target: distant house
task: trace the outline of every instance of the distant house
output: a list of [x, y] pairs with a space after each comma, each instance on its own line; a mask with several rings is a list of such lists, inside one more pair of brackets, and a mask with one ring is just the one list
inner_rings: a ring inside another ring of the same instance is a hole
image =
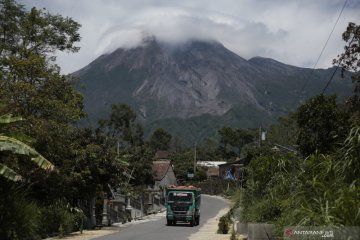
[[172, 165], [171, 165], [169, 160], [159, 160], [153, 162], [153, 166], [152, 168], [154, 175], [155, 184], [154, 185], [154, 189], [159, 189], [161, 185], [162, 188], [163, 187], [171, 185], [177, 185], [176, 177], [175, 176]]
[[219, 177], [219, 165], [227, 163], [224, 161], [197, 161], [197, 166], [201, 167], [205, 167], [207, 170], [206, 175], [207, 173], [207, 178], [214, 178]]
[[164, 151], [158, 150], [155, 154], [155, 158], [158, 160], [168, 160], [169, 156], [169, 152], [168, 151]]
[[217, 169], [219, 165], [227, 163], [226, 161], [197, 161], [197, 166], [210, 167], [217, 167]]
[[207, 171], [207, 178], [215, 178], [219, 177], [219, 167], [209, 167]]
[[242, 177], [243, 171], [242, 171], [246, 158], [242, 158], [235, 161], [219, 165], [219, 177], [224, 178], [226, 178], [227, 177], [229, 172], [230, 172], [232, 176], [236, 179], [241, 179]]

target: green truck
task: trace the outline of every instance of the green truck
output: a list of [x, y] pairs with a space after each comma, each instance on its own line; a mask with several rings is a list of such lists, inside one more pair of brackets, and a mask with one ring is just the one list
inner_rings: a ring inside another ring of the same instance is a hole
[[201, 192], [201, 189], [193, 186], [170, 186], [166, 188], [165, 196], [166, 194], [166, 217], [168, 226], [175, 225], [178, 221], [190, 223], [190, 227], [191, 226], [199, 225], [200, 219]]

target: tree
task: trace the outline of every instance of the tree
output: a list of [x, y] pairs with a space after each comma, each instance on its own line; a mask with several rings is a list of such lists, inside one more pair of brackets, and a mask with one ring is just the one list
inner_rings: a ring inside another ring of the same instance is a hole
[[19, 131], [35, 139], [34, 147], [46, 157], [51, 156], [52, 161], [59, 167], [64, 159], [63, 154], [66, 150], [67, 146], [62, 145], [69, 137], [72, 128], [70, 124], [74, 123], [84, 116], [82, 95], [74, 90], [71, 84], [73, 79], [60, 74], [60, 69], [54, 62], [56, 58], [54, 54], [58, 51], [76, 52], [79, 48], [74, 45], [80, 38], [78, 31], [80, 25], [71, 19], [49, 13], [45, 10], [32, 9], [28, 11], [21, 5], [12, 0], [0, 0], [0, 102], [4, 104], [0, 113], [9, 113], [25, 117], [27, 121], [16, 126]]
[[151, 148], [156, 151], [157, 150], [169, 150], [172, 137], [167, 131], [162, 128], [157, 128], [150, 137], [149, 142]]
[[82, 96], [71, 87], [71, 80], [60, 74], [60, 69], [54, 62], [56, 58], [54, 55], [57, 51], [77, 52], [79, 48], [73, 44], [81, 39], [78, 32], [80, 25], [69, 18], [64, 18], [59, 15], [52, 15], [44, 10], [40, 10], [33, 8], [29, 12], [25, 10], [23, 6], [18, 4], [12, 0], [0, 0], [0, 17], [1, 21], [0, 26], [0, 99], [6, 106], [4, 111], [25, 117], [28, 121], [33, 122], [33, 117], [40, 118], [44, 118], [66, 123], [76, 121], [85, 114], [82, 111]]
[[219, 154], [218, 147], [218, 143], [211, 139], [207, 138], [201, 144], [197, 145], [196, 151], [197, 159], [200, 160], [213, 161], [217, 161], [222, 158], [221, 157]]
[[111, 106], [111, 112], [109, 120], [104, 119], [99, 122], [102, 127], [106, 127], [110, 135], [117, 138], [120, 142], [121, 139], [121, 144], [125, 146], [142, 145], [143, 143], [143, 128], [137, 121], [137, 117], [135, 112], [131, 108], [131, 107], [125, 104], [115, 104]]
[[121, 156], [117, 156], [116, 149], [116, 138], [110, 138], [100, 129], [83, 128], [85, 129], [80, 129], [74, 133], [70, 140], [71, 140], [74, 161], [68, 162], [63, 167], [61, 173], [62, 177], [65, 181], [65, 186], [70, 188], [66, 190], [69, 199], [79, 199], [88, 200], [95, 196], [97, 191], [109, 192], [108, 184], [113, 187], [118, 187], [119, 185], [124, 183], [125, 178], [123, 174], [128, 164]]
[[240, 158], [242, 148], [247, 144], [252, 142], [254, 138], [252, 134], [247, 130], [241, 129], [234, 129], [233, 132], [233, 138], [230, 144], [238, 149], [238, 155]]
[[[0, 133], [0, 152], [6, 151], [10, 151], [14, 154], [19, 154], [29, 156], [31, 161], [35, 163], [41, 168], [45, 170], [53, 170], [54, 166], [51, 162], [46, 159], [34, 149], [16, 138], [10, 137]], [[17, 181], [21, 179], [20, 175], [6, 165], [0, 162], [0, 175], [8, 179], [13, 181]], [[0, 116], [0, 125], [18, 121], [23, 119], [18, 117], [14, 117], [9, 114]]]
[[352, 71], [352, 79], [355, 85], [354, 90], [354, 95], [349, 98], [347, 102], [353, 112], [355, 112], [356, 116], [360, 119], [360, 25], [356, 25], [355, 23], [350, 22], [346, 30], [342, 35], [343, 40], [348, 44], [344, 48], [344, 52], [338, 55], [337, 59], [334, 59], [334, 64], [338, 64], [342, 69], [342, 75], [344, 75], [345, 71]]
[[152, 167], [154, 159], [154, 155], [152, 150], [145, 145], [140, 146], [135, 146], [123, 153], [128, 155], [129, 166], [128, 169], [128, 173], [132, 173], [132, 177], [129, 183], [135, 186], [144, 186], [148, 185], [153, 184], [153, 172]]
[[299, 133], [297, 141], [300, 151], [303, 155], [307, 156], [317, 151], [321, 153], [327, 153], [333, 151], [336, 144], [342, 142], [349, 130], [348, 114], [336, 105], [336, 96], [325, 97], [323, 94], [310, 99], [297, 110], [296, 117], [299, 129]]
[[229, 127], [223, 127], [217, 131], [220, 136], [220, 141], [219, 150], [221, 154], [224, 159], [229, 159], [232, 155], [233, 157], [234, 153], [229, 151], [230, 144], [232, 140], [233, 136], [233, 132], [231, 128]]
[[190, 149], [186, 149], [179, 151], [175, 153], [170, 156], [171, 162], [174, 166], [174, 170], [176, 175], [178, 179], [187, 179], [187, 174], [191, 172], [193, 172], [194, 166], [194, 151], [191, 147]]
[[141, 124], [137, 122], [137, 117], [135, 112], [131, 108], [131, 107], [125, 104], [116, 104], [111, 106], [111, 113], [109, 119], [102, 119], [100, 122], [100, 128], [105, 130], [108, 134], [109, 137], [113, 137], [119, 144], [119, 156], [125, 156], [129, 164], [127, 171], [127, 174], [131, 180], [128, 182], [134, 185], [139, 186], [152, 183], [152, 162], [154, 157], [153, 153], [145, 143], [143, 139], [143, 128]]
[[[296, 141], [298, 133], [298, 128], [296, 120], [296, 116], [297, 117], [295, 113], [290, 113], [289, 115], [282, 117], [279, 118], [278, 123], [271, 126], [267, 135], [267, 140], [272, 144], [279, 144], [285, 146], [293, 147], [296, 143]], [[270, 146], [273, 147], [274, 145]]]
[[[229, 127], [224, 127], [220, 129], [219, 128], [218, 132], [220, 136], [220, 150], [223, 154], [224, 157], [228, 159], [229, 158], [236, 155], [240, 157], [242, 148], [247, 144], [253, 141], [254, 138], [252, 134], [247, 130], [236, 128], [233, 129]], [[236, 149], [236, 152], [232, 151], [229, 151], [229, 146], [230, 146]]]
[[[118, 183], [122, 177], [121, 166], [114, 147], [116, 141], [103, 132], [98, 133], [94, 130], [79, 130], [74, 125], [79, 119], [84, 116], [82, 95], [73, 89], [72, 83], [76, 80], [70, 76], [65, 76], [60, 73], [60, 69], [55, 63], [57, 51], [75, 52], [79, 49], [75, 44], [81, 39], [78, 32], [80, 25], [69, 18], [51, 14], [44, 9], [39, 10], [35, 8], [28, 10], [13, 0], [0, 0], [0, 114], [7, 113], [22, 116], [27, 120], [6, 127], [7, 132], [21, 132], [28, 136], [32, 141], [26, 142], [45, 158], [50, 159], [57, 167], [57, 171], [46, 174], [33, 168], [29, 163], [27, 156], [9, 154], [8, 152], [1, 152], [1, 160], [6, 162], [6, 166], [12, 168], [29, 182], [26, 189], [27, 194], [26, 201], [37, 201], [41, 208], [61, 199], [65, 203], [74, 206], [83, 199], [89, 200], [94, 191], [108, 189], [107, 183]], [[11, 202], [17, 203], [17, 199], [9, 199], [10, 194], [2, 194], [11, 189], [1, 186], [0, 203]], [[2, 212], [7, 216], [7, 221], [14, 222], [11, 218], [13, 209], [2, 208]], [[24, 226], [16, 226], [17, 230], [5, 228], [5, 232], [26, 232]], [[54, 222], [56, 230], [61, 222], [60, 218]], [[32, 231], [39, 231], [36, 227], [31, 226]], [[21, 167], [17, 167], [17, 163], [21, 163]], [[35, 209], [40, 214], [41, 210]]]

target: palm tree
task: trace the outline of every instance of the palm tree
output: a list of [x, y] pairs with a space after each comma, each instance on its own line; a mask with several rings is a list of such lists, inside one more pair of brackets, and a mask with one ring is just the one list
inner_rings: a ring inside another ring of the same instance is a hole
[[[13, 137], [6, 136], [6, 135], [0, 132], [0, 151], [9, 151], [15, 154], [26, 155], [30, 157], [30, 160], [37, 164], [41, 168], [45, 170], [51, 171], [54, 169], [54, 165], [34, 149], [21, 141]], [[21, 176], [15, 172], [15, 171], [4, 164], [0, 163], [0, 175], [12, 181], [17, 181], [21, 180]], [[14, 117], [10, 114], [0, 116], [0, 126], [4, 124], [8, 124], [14, 122], [21, 121], [24, 119], [20, 117]]]

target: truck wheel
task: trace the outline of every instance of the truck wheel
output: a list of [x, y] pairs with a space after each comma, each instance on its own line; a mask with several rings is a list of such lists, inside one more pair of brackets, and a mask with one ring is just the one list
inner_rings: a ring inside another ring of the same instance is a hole
[[200, 221], [200, 216], [198, 216], [195, 218], [196, 224], [197, 225], [199, 225]]
[[190, 222], [190, 226], [192, 227], [196, 224], [195, 223], [194, 217]]
[[176, 224], [176, 220], [173, 220], [172, 223], [175, 227]]
[[173, 222], [172, 220], [167, 220], [167, 226], [171, 226]]

